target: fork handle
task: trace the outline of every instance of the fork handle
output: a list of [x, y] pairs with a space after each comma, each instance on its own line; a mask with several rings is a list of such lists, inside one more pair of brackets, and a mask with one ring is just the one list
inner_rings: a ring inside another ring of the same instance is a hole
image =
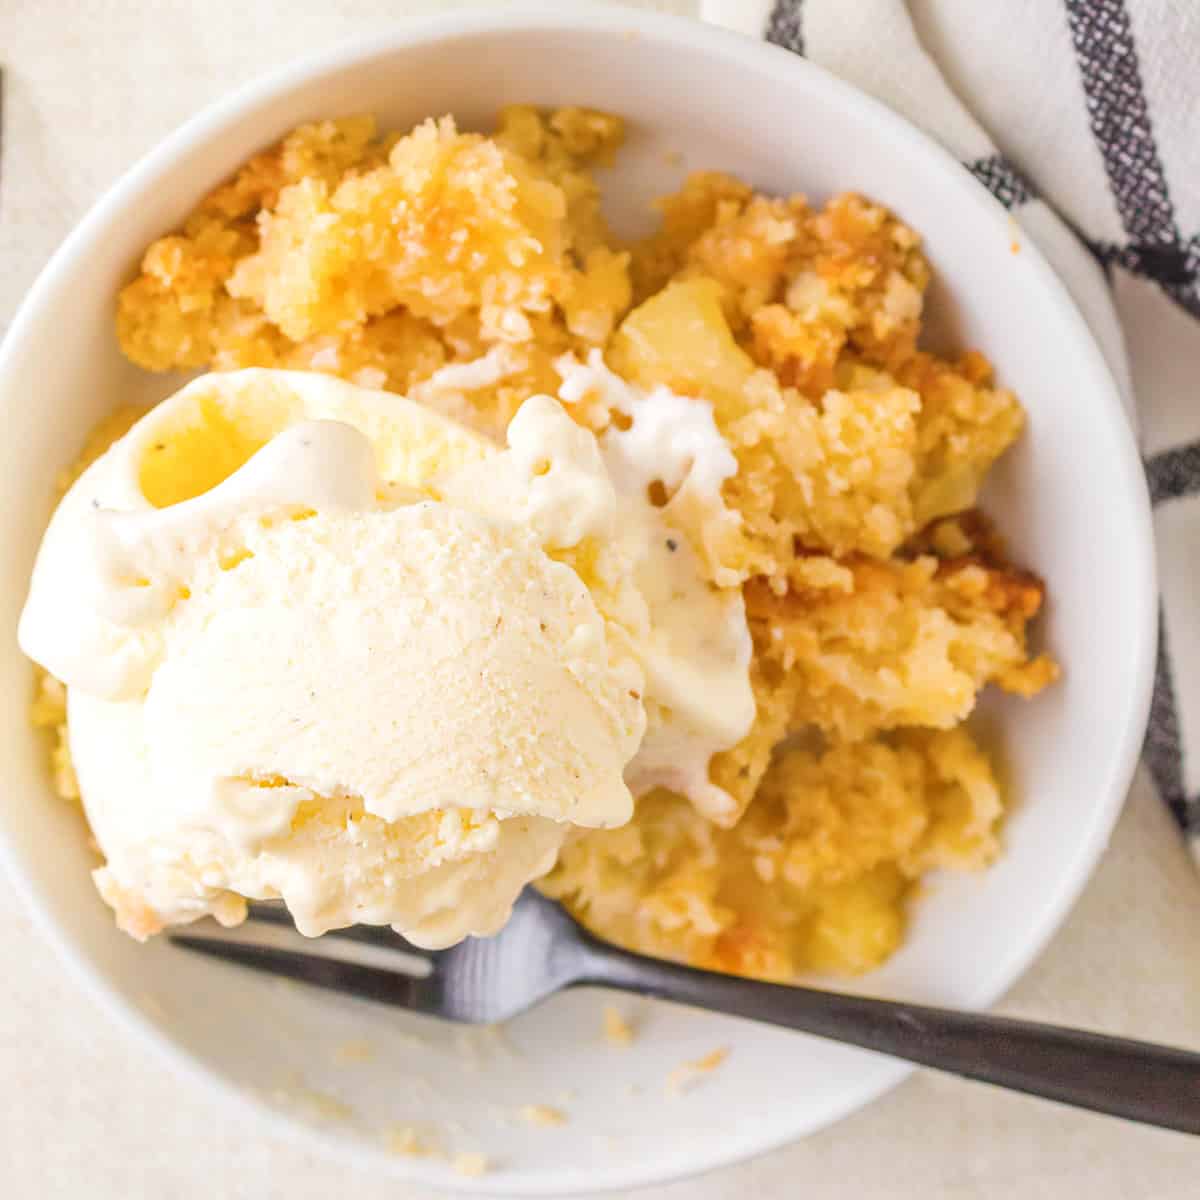
[[588, 937], [587, 978], [577, 982], [620, 988], [730, 1015], [762, 1021], [909, 1060], [914, 1063], [1091, 1110], [1183, 1132], [1200, 1134], [1200, 1054], [1161, 1045], [1028, 1021], [768, 983], [675, 965], [602, 944]]

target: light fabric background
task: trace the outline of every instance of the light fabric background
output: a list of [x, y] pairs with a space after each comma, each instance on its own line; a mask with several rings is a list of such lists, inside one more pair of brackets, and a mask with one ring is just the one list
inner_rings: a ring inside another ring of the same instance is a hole
[[[0, 214], [0, 328], [7, 324], [38, 269], [96, 196], [137, 157], [197, 109], [265, 69], [343, 38], [391, 27], [406, 14], [451, 6], [413, 0], [0, 0], [0, 59], [5, 83]], [[80, 997], [0, 878], [0, 1196], [23, 1200], [47, 1197], [302, 1200], [344, 1195], [359, 1200], [422, 1200], [437, 1194], [354, 1172], [248, 1127], [189, 1082], [177, 1080]], [[810, 1194], [827, 1200], [926, 1197], [1040, 1200], [1078, 1194], [1097, 1200], [1144, 1196], [1164, 1200], [1195, 1196], [1200, 1154], [1191, 1139], [1093, 1117], [921, 1072], [871, 1108], [793, 1147], [704, 1179], [638, 1193], [647, 1200], [715, 1200], [750, 1194], [768, 1200]], [[1196, 931], [1200, 884], [1167, 813], [1141, 777], [1104, 861], [1062, 933], [1002, 1006], [1003, 1011], [1200, 1047], [1200, 967]], [[646, 7], [689, 13], [692, 0], [664, 0]]]

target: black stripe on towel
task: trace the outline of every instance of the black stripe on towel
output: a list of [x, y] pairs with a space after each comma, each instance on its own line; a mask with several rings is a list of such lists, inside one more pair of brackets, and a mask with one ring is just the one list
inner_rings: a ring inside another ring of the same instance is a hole
[[804, 55], [802, 11], [803, 0], [776, 0], [769, 17], [765, 32], [766, 40], [798, 54]]
[[1131, 241], [1151, 244], [1175, 240], [1179, 236], [1142, 86], [1136, 48], [1127, 11], [1122, 0], [1065, 0], [1068, 22], [1082, 78], [1092, 132], [1101, 151], [1110, 186], [1123, 226]]
[[1186, 496], [1200, 495], [1200, 439], [1151, 456], [1146, 459], [1145, 466], [1152, 502], [1156, 506], [1163, 502]]
[[1193, 315], [1200, 316], [1200, 288], [1195, 240], [1184, 241], [1178, 228], [1141, 78], [1136, 44], [1124, 0], [1063, 0], [1081, 77], [1092, 132], [1101, 153], [1112, 196], [1130, 245], [1123, 248], [1110, 248], [1108, 260], [1160, 284], [1168, 295]]
[[1032, 186], [1019, 171], [1000, 155], [996, 154], [964, 165], [992, 194], [1005, 208], [1013, 209], [1035, 198], [1036, 194]]
[[[1169, 806], [1185, 832], [1200, 836], [1200, 794], [1188, 796], [1183, 779], [1183, 748], [1167, 638], [1168, 634], [1165, 616], [1160, 612], [1156, 673], [1148, 728], [1144, 748], [1144, 757], [1161, 797]], [[1200, 440], [1153, 455], [1146, 459], [1145, 466], [1152, 502], [1156, 506], [1182, 497], [1200, 495]]]
[[1182, 764], [1182, 746], [1169, 652], [1166, 643], [1166, 624], [1160, 612], [1159, 637], [1155, 678], [1148, 731], [1144, 746], [1144, 758], [1160, 795], [1168, 804], [1182, 828], [1188, 833], [1200, 833], [1200, 795], [1188, 796], [1184, 787]]
[[1200, 235], [1195, 235], [1189, 239], [1147, 244], [1133, 242], [1124, 245], [1108, 242], [1090, 242], [1092, 250], [1106, 266], [1117, 265], [1129, 272], [1157, 283], [1178, 303], [1193, 316], [1200, 317]]

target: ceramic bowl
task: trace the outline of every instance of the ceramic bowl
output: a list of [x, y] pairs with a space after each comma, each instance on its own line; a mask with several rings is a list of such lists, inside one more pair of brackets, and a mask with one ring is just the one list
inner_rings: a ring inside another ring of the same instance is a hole
[[[939, 338], [985, 351], [1028, 410], [1028, 432], [995, 473], [986, 499], [1017, 555], [1047, 578], [1050, 602], [1038, 635], [1066, 667], [1063, 682], [1032, 703], [988, 697], [980, 716], [1002, 755], [1013, 798], [1002, 859], [987, 873], [931, 880], [902, 951], [856, 986], [872, 994], [975, 1008], [992, 1003], [1023, 971], [1058, 926], [1101, 854], [1126, 791], [1144, 731], [1154, 652], [1155, 593], [1148, 504], [1140, 465], [1114, 383], [1086, 326], [1056, 277], [998, 204], [955, 160], [889, 110], [796, 56], [694, 23], [625, 9], [567, 5], [554, 12], [473, 12], [400, 25], [394, 34], [324, 52], [246, 87], [192, 120], [132, 169], [92, 210], [47, 266], [9, 331], [0, 361], [0, 533], [4, 548], [0, 601], [0, 752], [7, 769], [0, 818], [2, 855], [44, 933], [87, 986], [79, 1001], [85, 1020], [92, 995], [177, 1071], [307, 1143], [404, 1178], [502, 1194], [555, 1196], [673, 1179], [763, 1152], [835, 1120], [899, 1082], [909, 1068], [896, 1061], [751, 1024], [657, 1004], [635, 1005], [640, 1037], [631, 1049], [614, 1049], [601, 1037], [601, 994], [567, 993], [497, 1032], [470, 1032], [279, 982], [121, 935], [93, 890], [83, 822], [49, 791], [43, 747], [28, 725], [31, 672], [12, 635], [59, 469], [74, 458], [89, 427], [120, 401], [161, 399], [180, 381], [141, 373], [120, 357], [113, 333], [113, 299], [148, 242], [173, 228], [202, 196], [252, 154], [304, 120], [371, 111], [392, 127], [450, 111], [463, 125], [484, 128], [503, 103], [578, 104], [619, 111], [630, 120], [629, 146], [603, 180], [617, 226], [646, 222], [649, 199], [676, 186], [687, 168], [723, 168], [771, 192], [803, 191], [815, 200], [851, 188], [883, 200], [923, 235], [938, 282], [931, 299]], [[488, 1153], [495, 1170], [479, 1181], [455, 1178], [442, 1160], [397, 1158], [383, 1147], [382, 1130], [412, 1121], [437, 1123], [448, 1149]], [[677, 1098], [664, 1094], [670, 1070], [721, 1045], [732, 1051], [719, 1072]], [[570, 1123], [547, 1130], [513, 1121], [514, 1109], [535, 1102], [567, 1109]], [[368, 1061], [340, 1062], [338, 1046], [365, 1040], [375, 1051]]]

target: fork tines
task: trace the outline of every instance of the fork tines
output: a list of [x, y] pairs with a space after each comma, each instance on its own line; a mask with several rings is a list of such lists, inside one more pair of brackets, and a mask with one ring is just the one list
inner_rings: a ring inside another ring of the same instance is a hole
[[190, 926], [187, 932], [171, 933], [170, 942], [187, 950], [323, 988], [418, 1011], [427, 1011], [440, 989], [433, 980], [436, 952], [423, 951], [387, 929], [359, 926], [333, 931], [318, 939], [306, 939], [296, 931], [291, 916], [282, 904], [258, 903], [249, 905], [247, 924], [228, 930], [209, 922]]
[[394, 968], [384, 968], [353, 961], [264, 945], [190, 934], [173, 934], [169, 937], [173, 944], [198, 953], [318, 987], [407, 1009], [427, 1011], [432, 998], [430, 974], [421, 977], [402, 973]]

